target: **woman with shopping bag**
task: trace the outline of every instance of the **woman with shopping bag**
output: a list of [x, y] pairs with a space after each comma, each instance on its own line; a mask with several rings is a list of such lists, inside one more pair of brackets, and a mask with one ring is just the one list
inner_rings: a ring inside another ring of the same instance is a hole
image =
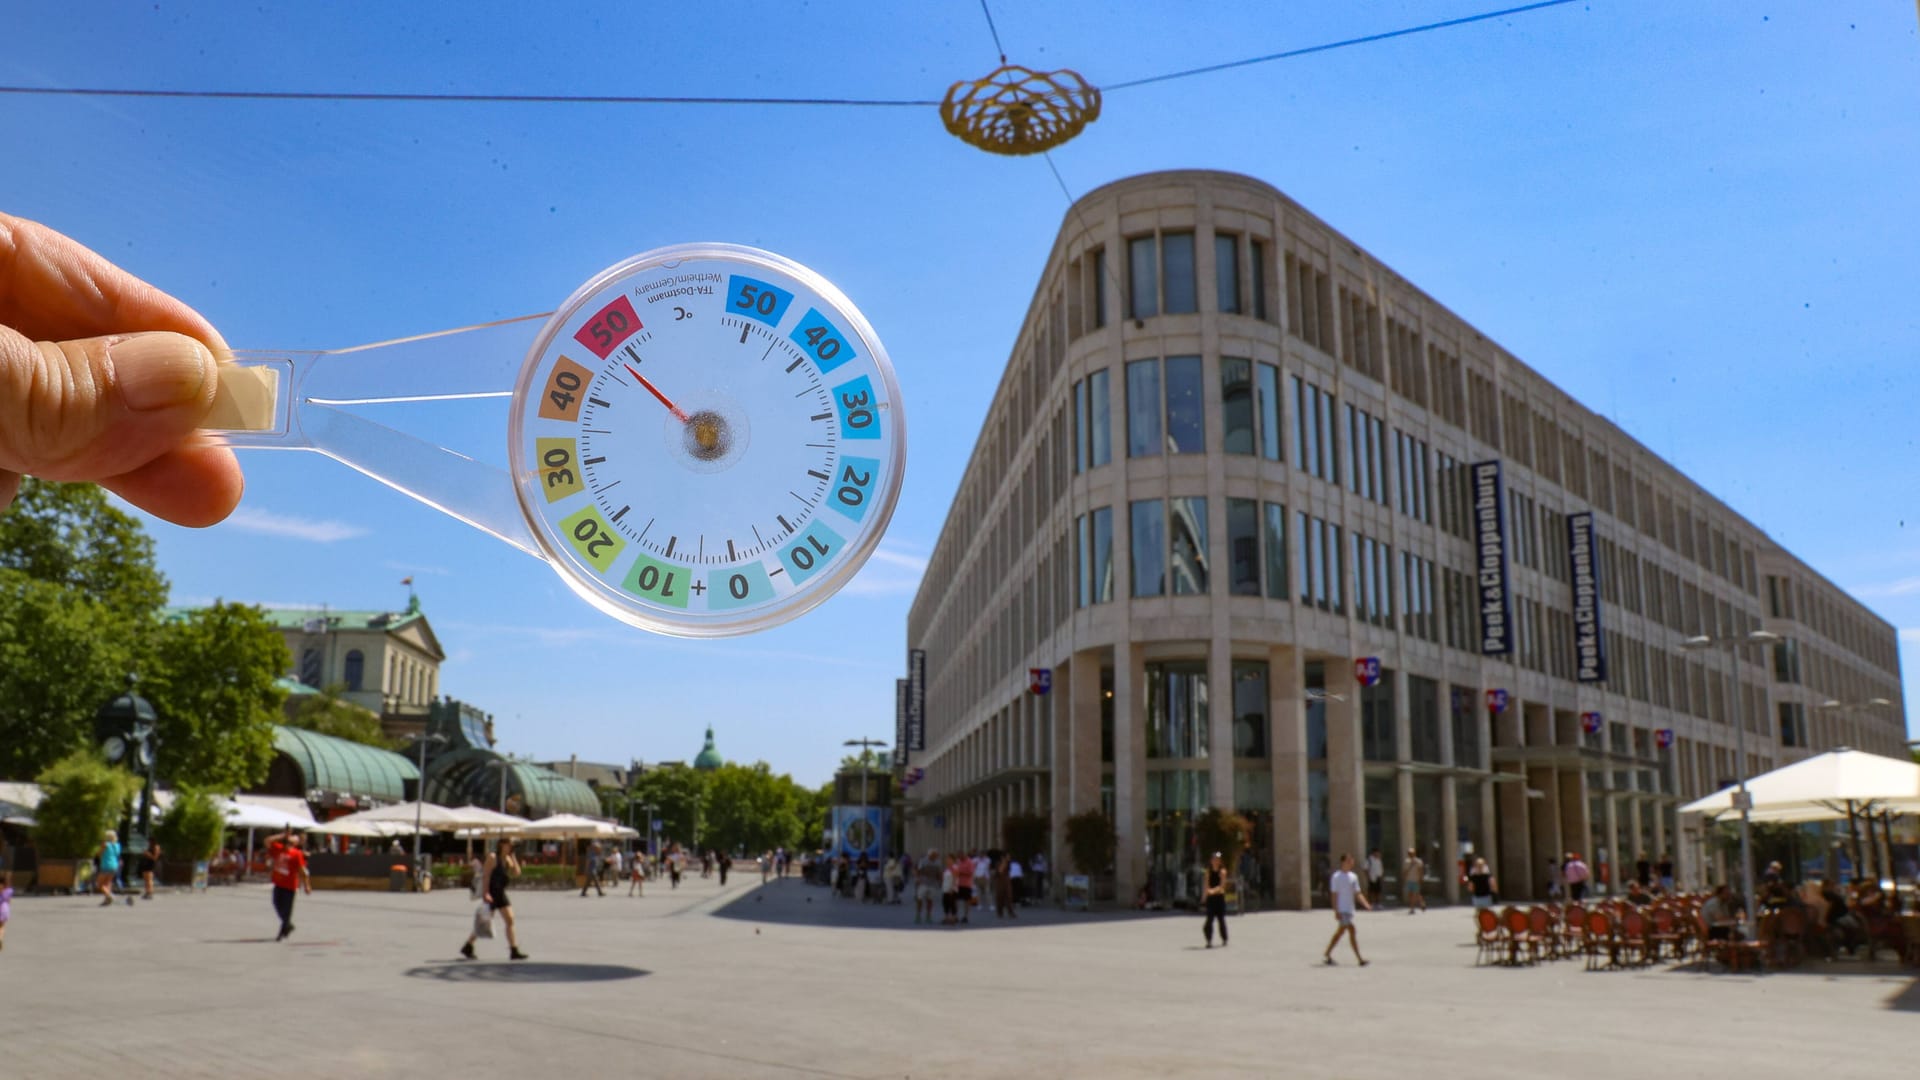
[[518, 949], [515, 918], [508, 895], [509, 881], [521, 875], [521, 868], [511, 849], [511, 841], [502, 838], [485, 863], [485, 890], [480, 908], [476, 909], [474, 929], [460, 951], [465, 959], [475, 959], [474, 943], [481, 937], [491, 938], [491, 915], [498, 914], [504, 922], [511, 960], [524, 960], [529, 957]]

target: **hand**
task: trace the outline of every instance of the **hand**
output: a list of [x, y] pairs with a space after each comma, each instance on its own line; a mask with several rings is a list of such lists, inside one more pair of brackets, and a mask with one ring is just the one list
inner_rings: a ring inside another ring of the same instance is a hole
[[177, 524], [202, 527], [223, 520], [239, 501], [244, 480], [231, 451], [194, 434], [211, 407], [218, 384], [216, 357], [226, 352], [225, 342], [208, 322], [184, 304], [123, 271], [86, 247], [37, 223], [0, 213], [0, 511], [10, 504], [25, 473], [56, 482], [96, 482], [143, 509]]

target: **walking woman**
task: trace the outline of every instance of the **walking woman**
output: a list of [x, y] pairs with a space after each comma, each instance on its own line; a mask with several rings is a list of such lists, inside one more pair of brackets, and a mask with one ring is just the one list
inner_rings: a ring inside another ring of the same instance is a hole
[[1203, 930], [1207, 948], [1212, 949], [1214, 928], [1217, 922], [1222, 947], [1228, 947], [1228, 931], [1226, 919], [1226, 895], [1227, 873], [1221, 852], [1214, 852], [1205, 871], [1204, 891], [1205, 919]]
[[154, 897], [154, 876], [162, 856], [161, 846], [155, 840], [149, 839], [147, 847], [140, 857], [138, 871], [143, 884], [143, 899], [150, 900]]
[[[529, 957], [518, 949], [515, 918], [508, 895], [509, 881], [521, 875], [521, 868], [511, 849], [511, 841], [502, 838], [485, 864], [486, 874], [486, 889], [483, 900], [504, 922], [511, 960], [524, 960]], [[462, 956], [468, 959], [475, 959], [474, 945], [478, 933], [472, 933], [460, 951]]]
[[101, 906], [111, 907], [114, 900], [113, 887], [120, 870], [121, 848], [116, 832], [108, 830], [95, 854], [96, 866], [96, 885], [104, 898]]
[[1494, 903], [1494, 897], [1498, 886], [1485, 857], [1477, 857], [1467, 878], [1470, 889], [1472, 906], [1479, 908], [1491, 908]]

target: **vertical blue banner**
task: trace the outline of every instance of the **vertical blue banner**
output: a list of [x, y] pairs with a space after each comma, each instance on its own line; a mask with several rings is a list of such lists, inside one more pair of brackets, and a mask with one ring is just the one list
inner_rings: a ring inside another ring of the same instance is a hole
[[1479, 589], [1481, 634], [1480, 652], [1484, 655], [1509, 655], [1513, 649], [1511, 607], [1505, 538], [1504, 501], [1500, 461], [1492, 460], [1471, 465], [1476, 546], [1476, 577]]
[[1574, 649], [1576, 656], [1576, 679], [1581, 682], [1604, 682], [1608, 676], [1601, 612], [1599, 562], [1596, 558], [1593, 519], [1589, 511], [1568, 516], [1568, 544], [1573, 596]]

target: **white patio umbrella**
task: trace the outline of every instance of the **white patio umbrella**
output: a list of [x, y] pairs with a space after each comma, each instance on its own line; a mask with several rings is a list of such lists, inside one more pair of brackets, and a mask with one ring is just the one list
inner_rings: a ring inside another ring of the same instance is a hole
[[342, 818], [325, 824], [309, 826], [304, 831], [317, 834], [383, 838], [414, 835], [415, 829], [411, 822], [397, 821], [355, 821], [348, 818]]
[[562, 813], [525, 823], [521, 835], [532, 838], [549, 838], [582, 836], [598, 838], [614, 838], [624, 834], [625, 828], [610, 822], [574, 814]]
[[518, 833], [529, 823], [524, 819], [473, 806], [447, 807], [429, 803], [407, 802], [371, 809], [337, 819], [332, 824], [371, 822], [403, 822], [411, 828], [416, 819], [424, 831], [453, 832], [460, 830], [474, 830], [493, 833]]
[[[1747, 780], [1746, 787], [1752, 799], [1752, 819], [1759, 821], [1813, 821], [1845, 818], [1851, 813], [1909, 812], [1920, 803], [1920, 764], [1849, 749], [1825, 752]], [[1725, 788], [1679, 808], [1681, 813], [1699, 813], [1713, 820], [1738, 813], [1733, 804], [1734, 788]]]

